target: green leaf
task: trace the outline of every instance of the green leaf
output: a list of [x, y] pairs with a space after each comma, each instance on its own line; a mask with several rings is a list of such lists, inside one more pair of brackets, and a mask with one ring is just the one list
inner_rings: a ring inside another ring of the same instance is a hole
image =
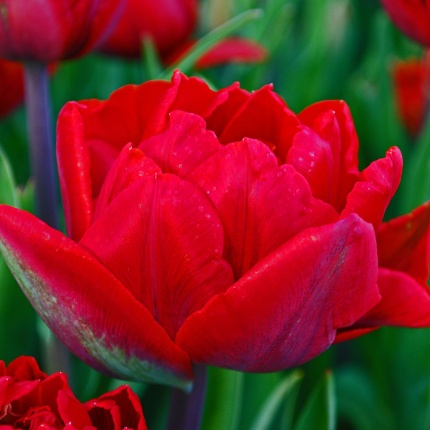
[[[287, 416], [284, 421], [290, 421], [294, 407], [295, 400], [300, 382], [303, 377], [302, 371], [296, 370], [282, 380], [275, 388], [261, 408], [250, 430], [267, 430], [273, 422], [277, 412], [283, 403], [288, 402]], [[290, 426], [282, 426], [286, 429]]]
[[174, 70], [179, 69], [186, 74], [191, 70], [197, 60], [206, 52], [219, 41], [224, 39], [232, 34], [251, 21], [258, 19], [262, 16], [262, 11], [259, 9], [255, 9], [244, 12], [218, 27], [201, 38], [184, 58], [167, 69], [160, 77], [160, 79], [168, 80]]
[[406, 166], [402, 180], [403, 182], [405, 202], [405, 209], [408, 211], [430, 199], [430, 121], [430, 116], [429, 114], [426, 124], [417, 141], [415, 151]]
[[15, 182], [10, 164], [5, 155], [3, 151], [0, 148], [0, 204], [5, 204], [16, 207], [18, 206], [18, 200], [16, 194], [15, 187]]
[[163, 69], [156, 47], [152, 38], [150, 37], [145, 37], [142, 41], [142, 53], [143, 69], [145, 80], [149, 80], [154, 79], [161, 73]]
[[209, 430], [215, 430], [224, 429], [235, 430], [238, 428], [239, 418], [241, 413], [244, 375], [243, 373], [225, 369], [215, 368], [209, 368], [208, 381], [208, 388], [203, 419], [202, 429]]
[[335, 430], [336, 424], [336, 405], [333, 378], [331, 372], [327, 371], [323, 379], [317, 384], [303, 410], [298, 418], [297, 423], [293, 430]]

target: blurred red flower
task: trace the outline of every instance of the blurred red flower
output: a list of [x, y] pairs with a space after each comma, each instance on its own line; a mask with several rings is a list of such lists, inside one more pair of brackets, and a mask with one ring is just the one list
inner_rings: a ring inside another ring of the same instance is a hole
[[119, 89], [106, 101], [92, 100], [68, 103], [58, 116], [57, 153], [67, 229], [70, 239], [24, 211], [5, 206], [0, 206], [0, 247], [5, 258], [32, 303], [55, 333], [80, 357], [97, 368], [124, 377], [185, 386], [192, 380], [191, 362], [195, 362], [247, 371], [273, 371], [301, 364], [326, 350], [338, 336], [348, 338], [382, 324], [430, 325], [430, 299], [427, 286], [429, 255], [429, 204], [389, 225], [381, 221], [400, 180], [403, 158], [396, 147], [362, 171], [358, 167], [358, 140], [348, 106], [343, 101], [326, 101], [311, 105], [296, 116], [269, 85], [250, 93], [235, 85], [213, 92], [203, 81], [175, 73], [171, 82], [154, 81]]
[[[142, 52], [142, 42], [145, 37], [151, 38], [162, 60], [167, 64], [171, 64], [177, 60], [193, 46], [195, 42], [190, 39], [197, 25], [198, 9], [198, 0], [160, 0], [155, 8], [151, 0], [126, 0], [125, 10], [114, 30], [109, 37], [102, 45], [100, 50], [105, 53], [128, 57], [140, 57]], [[259, 44], [250, 40], [241, 38], [235, 38], [219, 42], [202, 57], [196, 67], [207, 67], [233, 61], [244, 62], [255, 62], [262, 61], [266, 56], [266, 50]]]
[[81, 55], [95, 47], [113, 24], [121, 9], [124, 0], [8, 0], [3, 0], [1, 4], [0, 37], [0, 56], [10, 60], [29, 61], [52, 62]]
[[424, 46], [430, 46], [430, 0], [381, 0], [381, 3], [392, 20], [397, 27], [408, 36]]
[[424, 60], [420, 60], [416, 59], [396, 62], [393, 68], [393, 77], [397, 111], [403, 123], [410, 134], [415, 135], [419, 133], [424, 123], [429, 105], [430, 97], [430, 57], [428, 54]]
[[143, 37], [151, 37], [160, 55], [165, 56], [174, 50], [189, 38], [193, 32], [197, 22], [198, 0], [159, 0], [155, 8], [153, 1], [141, 0], [126, 0], [125, 10], [115, 28], [108, 38], [103, 44], [101, 49], [105, 52], [122, 56], [137, 57], [141, 55]]
[[24, 74], [22, 64], [0, 59], [0, 118], [1, 118], [8, 114], [22, 102], [24, 98]]
[[132, 430], [146, 430], [146, 426], [139, 400], [135, 393], [126, 385], [83, 404], [76, 399], [69, 386], [66, 375], [62, 371], [49, 376], [41, 371], [35, 359], [31, 357], [21, 356], [13, 361], [6, 367], [4, 362], [0, 360], [0, 426], [1, 430], [16, 429], [36, 429], [104, 430], [108, 429], [117, 430], [122, 430], [126, 428]]

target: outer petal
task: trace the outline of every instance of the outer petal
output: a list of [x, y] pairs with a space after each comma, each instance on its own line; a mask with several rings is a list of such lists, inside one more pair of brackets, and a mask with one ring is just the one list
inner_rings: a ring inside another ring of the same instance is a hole
[[399, 148], [393, 147], [386, 152], [386, 157], [375, 161], [361, 173], [359, 181], [356, 182], [352, 190], [348, 196], [345, 208], [341, 213], [341, 217], [347, 216], [351, 213], [356, 213], [368, 222], [372, 223], [376, 232], [381, 223], [387, 207], [399, 185], [402, 171], [402, 158]]
[[423, 45], [430, 46], [430, 28], [429, 24], [430, 20], [430, 0], [381, 0], [381, 2], [395, 24], [406, 34], [410, 37]]
[[378, 286], [382, 299], [379, 303], [358, 322], [358, 327], [372, 327], [386, 325], [414, 327], [428, 327], [430, 324], [430, 287], [423, 288], [418, 282], [404, 273], [395, 271], [388, 269], [380, 268], [378, 278]]
[[280, 245], [305, 228], [335, 221], [338, 217], [337, 213], [328, 205], [319, 200], [313, 199], [308, 185], [303, 177], [295, 171], [293, 167], [288, 165], [278, 167], [276, 158], [266, 145], [256, 140], [244, 139], [243, 141], [227, 145], [191, 172], [186, 179], [197, 185], [211, 200], [222, 220], [226, 238], [225, 257], [232, 265], [237, 279], [261, 259]]
[[379, 266], [388, 268], [406, 273], [427, 289], [427, 283], [429, 276], [430, 252], [430, 201], [419, 207], [409, 214], [398, 217], [386, 223], [382, 224], [377, 234]]
[[55, 334], [78, 356], [92, 366], [123, 378], [160, 382], [183, 387], [189, 386], [192, 373], [188, 356], [173, 344], [164, 330], [154, 320], [150, 313], [91, 255], [72, 241], [28, 213], [4, 205], [0, 207], [0, 248], [4, 258], [32, 304]]
[[90, 251], [154, 316], [172, 338], [187, 316], [202, 307], [214, 295], [224, 291], [233, 283], [233, 279], [230, 266], [222, 259], [223, 245], [223, 230], [216, 212], [201, 192], [188, 183], [172, 175], [156, 175], [143, 178], [126, 189], [111, 203], [108, 209], [88, 230], [79, 244]]
[[309, 360], [329, 347], [333, 341], [338, 328], [351, 325], [379, 301], [379, 296], [376, 285], [377, 267], [376, 243], [372, 227], [354, 214], [344, 220], [327, 226], [305, 230], [262, 260], [225, 293], [214, 298], [200, 311], [190, 316], [178, 333], [176, 340], [196, 362], [248, 371], [274, 371], [297, 365]]

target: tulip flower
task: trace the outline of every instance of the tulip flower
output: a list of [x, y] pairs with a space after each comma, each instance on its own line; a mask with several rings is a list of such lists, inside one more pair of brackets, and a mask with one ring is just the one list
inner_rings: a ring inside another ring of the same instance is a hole
[[108, 428], [114, 430], [122, 430], [126, 428], [138, 430], [146, 430], [146, 426], [139, 400], [136, 394], [127, 386], [122, 386], [97, 398], [84, 403], [78, 401], [69, 387], [66, 375], [62, 372], [58, 372], [49, 376], [41, 371], [34, 357], [23, 356], [16, 359], [7, 366], [0, 360], [0, 428], [4, 430], [22, 428], [59, 430], [70, 429], [104, 430]]
[[421, 130], [425, 120], [428, 108], [428, 104], [430, 99], [430, 56], [426, 56], [425, 60], [412, 60], [395, 63], [393, 70], [393, 77], [396, 100], [396, 105], [399, 116], [408, 131], [412, 135], [417, 135]]
[[24, 82], [23, 69], [21, 64], [0, 59], [0, 118], [5, 116], [20, 104], [24, 98]]
[[[177, 0], [171, 1], [161, 0], [154, 9], [152, 2], [147, 0], [126, 0], [125, 10], [114, 30], [105, 42], [101, 45], [100, 51], [109, 54], [137, 58], [141, 56], [143, 39], [150, 38], [153, 42], [161, 59], [167, 64], [172, 64], [185, 54], [196, 43], [190, 39], [196, 27], [198, 11], [198, 0]], [[266, 56], [266, 50], [259, 44], [250, 40], [241, 38], [232, 38], [218, 43], [203, 56], [196, 66], [201, 68], [230, 62], [255, 62], [262, 61]]]
[[425, 46], [430, 47], [430, 0], [381, 0], [381, 2], [386, 11], [396, 26], [410, 38]]
[[[188, 78], [177, 71], [170, 81], [154, 81], [118, 89], [107, 101], [91, 100], [67, 103], [58, 117], [57, 156], [68, 237], [28, 213], [8, 206], [0, 206], [0, 250], [29, 300], [52, 330], [77, 355], [91, 365], [112, 375], [168, 384], [186, 388], [193, 379], [192, 362], [252, 372], [273, 371], [299, 365], [324, 352], [342, 333], [359, 334], [357, 326], [364, 317], [366, 330], [385, 324], [430, 326], [430, 299], [425, 284], [429, 258], [428, 252], [420, 254], [429, 245], [428, 206], [389, 226], [382, 222], [385, 210], [398, 186], [402, 168], [401, 152], [395, 147], [360, 172], [358, 165], [358, 140], [349, 109], [343, 101], [325, 101], [310, 106], [296, 116], [269, 85], [251, 94], [235, 85], [214, 92], [198, 78]], [[389, 289], [390, 279], [396, 278], [396, 288]], [[365, 318], [375, 310], [377, 318]]]
[[101, 1], [89, 0], [74, 1], [70, 0], [4, 0], [1, 7], [2, 15], [0, 22], [0, 56], [11, 60], [28, 61], [34, 61], [47, 63], [78, 56], [83, 54], [94, 48], [106, 34], [120, 10], [121, 1], [115, 0], [105, 0]]

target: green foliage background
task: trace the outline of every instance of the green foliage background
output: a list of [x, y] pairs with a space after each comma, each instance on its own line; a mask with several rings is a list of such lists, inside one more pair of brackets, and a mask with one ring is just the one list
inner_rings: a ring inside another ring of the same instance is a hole
[[[396, 114], [390, 71], [394, 60], [421, 56], [423, 49], [408, 39], [393, 26], [376, 0], [207, 0], [201, 3], [202, 16], [198, 36], [206, 34], [218, 23], [250, 9], [261, 8], [262, 16], [243, 25], [237, 32], [258, 41], [269, 50], [269, 58], [260, 65], [228, 65], [205, 71], [183, 70], [189, 73], [198, 73], [218, 88], [239, 80], [242, 87], [252, 90], [270, 82], [296, 113], [309, 104], [324, 99], [344, 99], [351, 108], [360, 140], [360, 161], [363, 167], [382, 155], [392, 145], [400, 146], [406, 163], [401, 186], [387, 213], [388, 218], [407, 212], [430, 197], [430, 121], [416, 140], [409, 137]], [[383, 328], [361, 338], [334, 346], [324, 354], [301, 368], [267, 375], [246, 374], [220, 369], [210, 369], [207, 399], [203, 421], [203, 430], [323, 429], [382, 430], [402, 429], [421, 430], [430, 429], [430, 330]], [[54, 119], [65, 101], [87, 98], [105, 98], [115, 89], [127, 83], [138, 83], [157, 76], [164, 71], [155, 56], [146, 55], [140, 62], [92, 54], [81, 59], [62, 63], [52, 77], [51, 88]], [[58, 370], [48, 350], [54, 339], [35, 314], [4, 264], [0, 260], [0, 358], [8, 362], [20, 355], [35, 355], [44, 368]], [[24, 108], [22, 107], [0, 122], [0, 202], [32, 210], [32, 202]], [[68, 374], [76, 394], [83, 401], [121, 383], [102, 376], [72, 357]], [[163, 429], [170, 392], [166, 387], [131, 384], [141, 397], [149, 429]]]

